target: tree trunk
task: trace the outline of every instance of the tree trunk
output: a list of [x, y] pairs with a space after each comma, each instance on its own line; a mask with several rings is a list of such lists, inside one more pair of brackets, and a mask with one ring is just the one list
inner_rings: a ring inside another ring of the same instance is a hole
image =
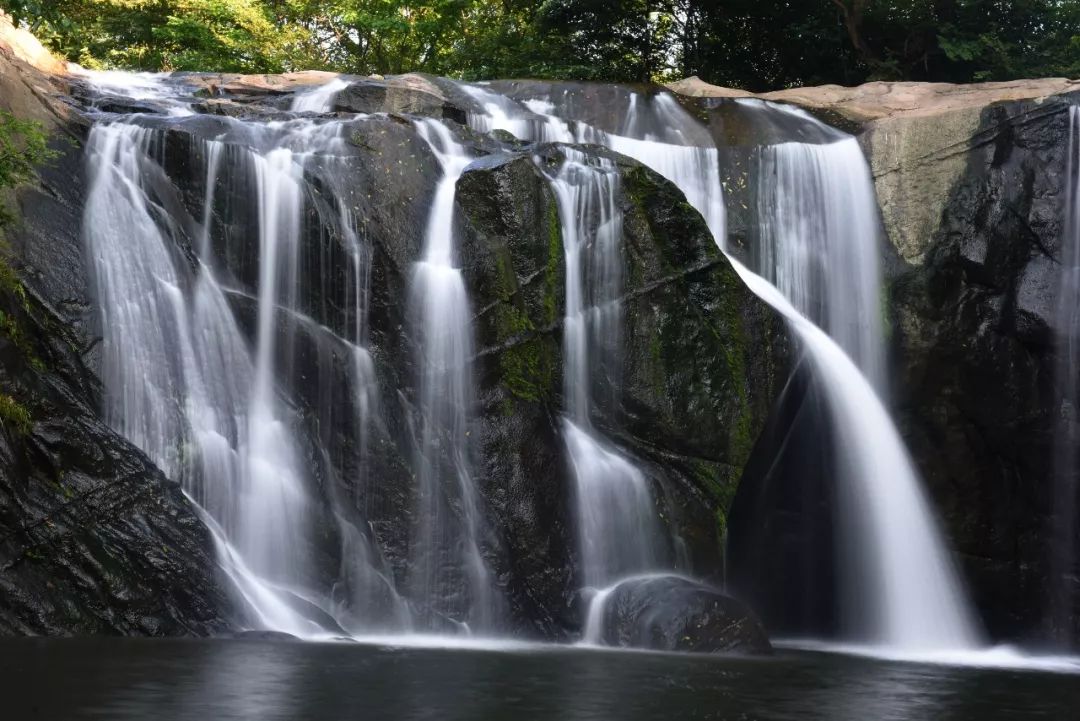
[[863, 15], [869, 0], [830, 0], [842, 11], [844, 24], [847, 34], [855, 50], [867, 61], [877, 60], [877, 56], [867, 43], [862, 32]]

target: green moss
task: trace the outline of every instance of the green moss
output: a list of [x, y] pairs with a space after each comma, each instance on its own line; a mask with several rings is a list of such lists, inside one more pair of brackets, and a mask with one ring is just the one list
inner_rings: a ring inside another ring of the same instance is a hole
[[[506, 248], [500, 248], [494, 255], [495, 274], [492, 291], [499, 301], [493, 311], [495, 333], [499, 343], [507, 346], [499, 355], [501, 381], [514, 397], [533, 402], [541, 401], [550, 395], [555, 375], [554, 349], [550, 337], [539, 332], [537, 324], [548, 326], [555, 322], [558, 310], [559, 272], [563, 262], [561, 231], [556, 205], [551, 201], [546, 218], [548, 246], [544, 275], [544, 291], [542, 316], [534, 321], [525, 309], [509, 252]], [[515, 412], [509, 400], [502, 409], [508, 414]]]
[[553, 365], [549, 349], [545, 348], [547, 340], [538, 336], [524, 337], [535, 332], [535, 327], [526, 314], [513, 303], [504, 303], [497, 309], [497, 326], [501, 338], [518, 340], [500, 354], [500, 367], [503, 383], [514, 396], [531, 401], [538, 401], [545, 397], [551, 387]]
[[558, 212], [557, 203], [552, 200], [548, 204], [547, 222], [548, 226], [548, 249], [545, 273], [545, 289], [544, 302], [545, 320], [549, 323], [555, 323], [558, 305], [558, 286], [559, 270], [564, 261], [564, 255], [561, 231], [561, 224]]
[[24, 436], [29, 434], [32, 428], [30, 413], [22, 404], [9, 395], [0, 393], [0, 424], [9, 431], [19, 436]]
[[[42, 125], [35, 121], [17, 119], [10, 112], [0, 111], [0, 188], [14, 188], [35, 178], [36, 167], [56, 157], [57, 152], [48, 147], [48, 138]], [[10, 224], [16, 219], [6, 205], [0, 204], [0, 227]], [[0, 277], [0, 284], [5, 280]]]
[[[747, 461], [752, 450], [751, 413], [747, 389], [747, 376], [746, 357], [747, 335], [736, 299], [743, 297], [741, 281], [730, 267], [722, 266], [714, 272], [723, 291], [721, 297], [728, 301], [721, 304], [718, 310], [718, 318], [714, 320], [713, 328], [724, 355], [730, 384], [738, 408], [734, 414], [735, 422], [729, 430], [729, 460], [740, 469]], [[720, 320], [719, 327], [715, 324], [715, 320]]]
[[727, 536], [728, 513], [726, 509], [722, 508], [718, 508], [715, 514], [716, 524], [717, 540], [721, 543], [723, 543]]

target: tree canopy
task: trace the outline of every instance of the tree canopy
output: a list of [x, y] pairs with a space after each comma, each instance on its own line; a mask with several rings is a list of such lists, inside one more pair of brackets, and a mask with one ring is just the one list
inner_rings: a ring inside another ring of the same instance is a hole
[[145, 69], [269, 72], [309, 68], [364, 74], [421, 71], [466, 78], [521, 77], [623, 81], [666, 80], [695, 74], [714, 83], [756, 90], [820, 83], [854, 84], [874, 79], [954, 81], [1001, 80], [1025, 77], [1080, 75], [1080, 0], [0, 0], [0, 6], [32, 29], [59, 54], [88, 66]]

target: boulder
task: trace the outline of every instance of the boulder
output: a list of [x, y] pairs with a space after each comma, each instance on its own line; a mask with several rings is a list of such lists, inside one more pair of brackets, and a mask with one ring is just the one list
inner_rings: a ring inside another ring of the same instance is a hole
[[439, 87], [422, 76], [413, 74], [394, 76], [387, 80], [380, 78], [357, 79], [337, 94], [333, 106], [335, 111], [355, 113], [391, 113], [446, 118], [461, 123], [466, 121], [465, 111], [449, 101]]
[[678, 576], [644, 576], [623, 581], [593, 601], [603, 606], [592, 611], [590, 621], [601, 624], [595, 631], [605, 645], [667, 651], [706, 653], [734, 652], [750, 654], [769, 654], [772, 648], [760, 622], [744, 604], [707, 585]]
[[[687, 571], [708, 577], [718, 573], [726, 513], [755, 441], [765, 426], [787, 371], [790, 351], [783, 320], [745, 288], [716, 246], [702, 218], [672, 184], [634, 161], [594, 147], [586, 151], [614, 162], [621, 177], [618, 204], [623, 214], [624, 280], [623, 348], [612, 367], [597, 359], [592, 370], [597, 406], [592, 421], [647, 473], [653, 483], [657, 509], [673, 541], [670, 561], [679, 556], [691, 565]], [[566, 407], [562, 381], [562, 322], [565, 300], [564, 255], [557, 207], [545, 176], [563, 162], [561, 146], [543, 146], [530, 153], [510, 152], [473, 163], [458, 182], [458, 201], [465, 225], [461, 243], [462, 264], [475, 310], [481, 402], [481, 481], [513, 566], [506, 570], [512, 601], [526, 618], [542, 618], [545, 628], [574, 628], [576, 543], [571, 506], [573, 482], [557, 420]], [[611, 386], [612, 379], [622, 379], [621, 393]]]

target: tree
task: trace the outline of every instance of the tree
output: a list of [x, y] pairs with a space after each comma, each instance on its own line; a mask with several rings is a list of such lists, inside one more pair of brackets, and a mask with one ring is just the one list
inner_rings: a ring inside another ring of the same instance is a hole
[[963, 81], [1080, 74], [1080, 0], [0, 0], [59, 54], [87, 65], [145, 69], [225, 70], [255, 72], [316, 68], [363, 74], [421, 71], [473, 79], [523, 76], [635, 82], [658, 81], [695, 74], [711, 82], [759, 91], [795, 85], [829, 83], [854, 84], [874, 79]]

